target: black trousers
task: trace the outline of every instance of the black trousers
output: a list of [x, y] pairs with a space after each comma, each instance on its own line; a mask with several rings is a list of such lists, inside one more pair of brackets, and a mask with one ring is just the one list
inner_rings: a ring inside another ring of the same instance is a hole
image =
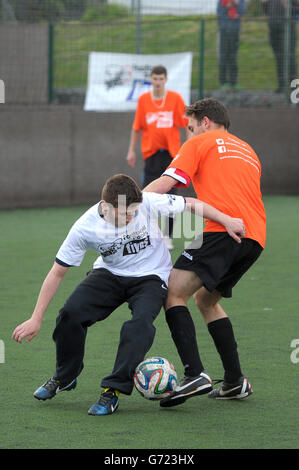
[[238, 76], [238, 70], [237, 55], [239, 47], [239, 30], [229, 30], [221, 29], [219, 33], [219, 80], [221, 85], [228, 83], [231, 85], [236, 85]]
[[[67, 384], [79, 375], [83, 368], [84, 351], [87, 332], [88, 327], [106, 318], [118, 307], [126, 301], [132, 313], [132, 318], [123, 323], [120, 332], [120, 339], [113, 370], [111, 374], [102, 380], [102, 387], [112, 387], [125, 394], [131, 394], [133, 387], [133, 377], [136, 366], [141, 362], [152, 345], [155, 333], [154, 321], [164, 304], [167, 293], [167, 285], [157, 276], [153, 275], [141, 277], [127, 277], [117, 276], [104, 269], [96, 269], [91, 271], [83, 281], [76, 288], [60, 311], [56, 321], [56, 327], [53, 333], [53, 339], [56, 344], [56, 370], [53, 378], [59, 379], [62, 383]], [[105, 354], [105, 351], [99, 351], [99, 354]]]
[[[283, 89], [285, 84], [285, 75], [284, 71], [285, 65], [285, 49], [286, 29], [286, 25], [282, 22], [274, 22], [269, 24], [269, 34], [270, 42], [274, 55], [276, 64], [277, 80], [279, 89]], [[291, 20], [290, 27], [290, 40], [288, 50], [289, 57], [288, 58], [289, 76], [286, 78], [290, 81], [295, 78], [297, 74], [296, 57], [296, 22]]]

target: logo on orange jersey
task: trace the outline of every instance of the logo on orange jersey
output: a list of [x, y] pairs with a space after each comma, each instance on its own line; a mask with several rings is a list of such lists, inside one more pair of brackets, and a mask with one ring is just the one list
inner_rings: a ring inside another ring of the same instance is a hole
[[146, 115], [146, 123], [150, 125], [151, 124], [156, 123], [156, 127], [159, 128], [172, 128], [173, 126], [173, 111], [161, 111], [157, 112], [148, 112]]

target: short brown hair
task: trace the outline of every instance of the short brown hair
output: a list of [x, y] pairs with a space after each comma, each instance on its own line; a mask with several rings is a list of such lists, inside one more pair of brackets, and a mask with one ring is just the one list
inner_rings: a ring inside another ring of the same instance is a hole
[[108, 179], [103, 187], [101, 196], [104, 201], [114, 206], [112, 207], [118, 208], [119, 196], [125, 197], [127, 207], [134, 203], [142, 203], [142, 192], [141, 190], [133, 178], [124, 174], [116, 174]]
[[227, 130], [230, 125], [230, 121], [227, 109], [221, 102], [216, 99], [212, 98], [207, 98], [200, 100], [191, 105], [186, 107], [185, 112], [186, 116], [194, 116], [199, 123], [205, 116], [215, 123], [224, 126]]
[[156, 65], [158, 66], [154, 66], [151, 70], [151, 77], [154, 74], [158, 75], [162, 75], [163, 73], [167, 78], [167, 69], [162, 65]]

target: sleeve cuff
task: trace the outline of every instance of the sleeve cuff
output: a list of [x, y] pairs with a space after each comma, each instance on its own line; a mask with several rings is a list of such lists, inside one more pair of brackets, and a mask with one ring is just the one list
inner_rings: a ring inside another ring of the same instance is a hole
[[70, 267], [73, 265], [70, 265], [62, 261], [56, 257], [55, 260], [56, 263], [62, 266], [66, 267]]

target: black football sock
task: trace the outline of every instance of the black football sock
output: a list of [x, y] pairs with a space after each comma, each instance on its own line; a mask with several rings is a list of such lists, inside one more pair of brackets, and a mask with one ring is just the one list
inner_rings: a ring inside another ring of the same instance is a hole
[[204, 369], [199, 353], [197, 344], [195, 327], [193, 320], [187, 307], [183, 306], [176, 306], [166, 310], [166, 319], [173, 339], [185, 370], [185, 375], [193, 377], [199, 375]]
[[224, 369], [224, 381], [231, 384], [236, 383], [243, 374], [242, 374], [237, 347], [231, 322], [229, 318], [225, 317], [208, 323], [208, 330], [214, 341], [217, 350], [221, 358]]

